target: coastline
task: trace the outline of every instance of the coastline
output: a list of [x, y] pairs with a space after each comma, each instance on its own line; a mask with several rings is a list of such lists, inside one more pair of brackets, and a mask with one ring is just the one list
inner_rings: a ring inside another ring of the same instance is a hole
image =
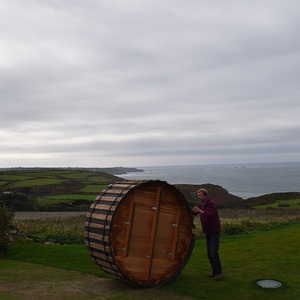
[[211, 184], [218, 185], [222, 187], [232, 194], [240, 197], [246, 199], [274, 193], [279, 193], [300, 192], [300, 162], [294, 163], [275, 163], [231, 164], [209, 165], [177, 166], [139, 167], [144, 172], [135, 172], [119, 175], [118, 176], [126, 180], [160, 180], [168, 182], [170, 184], [187, 184], [192, 185]]

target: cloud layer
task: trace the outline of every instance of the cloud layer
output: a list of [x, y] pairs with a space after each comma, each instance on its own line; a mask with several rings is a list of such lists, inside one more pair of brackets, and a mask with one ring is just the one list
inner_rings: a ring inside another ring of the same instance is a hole
[[298, 32], [300, 25], [300, 3], [291, 0], [283, 1], [276, 0], [243, 2], [235, 0], [227, 1], [136, 1], [132, 0], [116, 1], [73, 0], [69, 1], [5, 0], [0, 3], [0, 112], [0, 167], [21, 166], [133, 166], [249, 162], [300, 161], [299, 79], [300, 73], [300, 40]]

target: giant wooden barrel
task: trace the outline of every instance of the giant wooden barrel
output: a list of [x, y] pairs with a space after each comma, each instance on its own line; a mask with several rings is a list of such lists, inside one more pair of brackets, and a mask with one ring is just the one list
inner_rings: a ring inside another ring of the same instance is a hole
[[195, 237], [193, 231], [193, 218], [189, 207], [185, 198], [177, 188], [163, 181], [151, 181], [121, 181], [110, 185], [97, 196], [87, 215], [85, 226], [85, 243], [92, 258], [105, 272], [111, 274], [128, 283], [142, 287], [152, 287], [172, 280], [179, 274], [186, 264], [193, 249]]

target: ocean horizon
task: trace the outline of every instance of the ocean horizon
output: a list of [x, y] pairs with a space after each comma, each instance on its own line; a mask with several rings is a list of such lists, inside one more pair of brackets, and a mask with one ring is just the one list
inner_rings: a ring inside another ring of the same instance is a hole
[[246, 199], [272, 193], [291, 192], [300, 192], [300, 162], [287, 162], [283, 163], [256, 163], [234, 164], [221, 164], [199, 165], [173, 166], [156, 166], [136, 167], [144, 172], [130, 172], [126, 174], [118, 175], [122, 178], [132, 180], [160, 180], [168, 182], [170, 184], [189, 184], [196, 185], [209, 183], [221, 186], [226, 189], [229, 193], [240, 197]]

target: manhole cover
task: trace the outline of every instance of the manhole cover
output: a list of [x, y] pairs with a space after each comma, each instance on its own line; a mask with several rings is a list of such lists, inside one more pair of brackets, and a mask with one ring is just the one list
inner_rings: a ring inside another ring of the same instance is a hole
[[282, 286], [281, 282], [280, 282], [276, 280], [264, 279], [266, 280], [261, 280], [257, 281], [257, 285], [258, 285], [263, 288], [271, 288], [273, 289], [278, 288]]

